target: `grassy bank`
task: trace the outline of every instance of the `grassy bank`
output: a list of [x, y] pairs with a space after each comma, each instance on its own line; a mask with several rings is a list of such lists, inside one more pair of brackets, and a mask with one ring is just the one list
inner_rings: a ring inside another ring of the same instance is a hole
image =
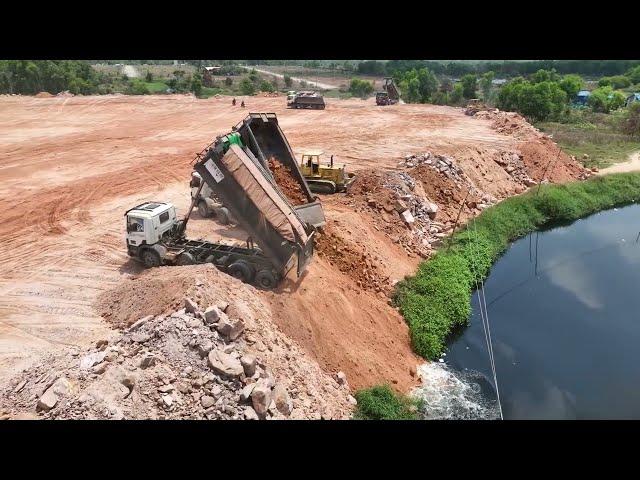
[[601, 210], [632, 203], [640, 200], [640, 173], [626, 173], [592, 178], [586, 181], [557, 185], [544, 185], [536, 197], [536, 188], [523, 195], [512, 197], [486, 210], [465, 228], [457, 233], [429, 260], [422, 263], [413, 277], [409, 277], [398, 284], [394, 298], [409, 326], [413, 349], [426, 359], [435, 359], [443, 352], [448, 336], [457, 328], [466, 326], [471, 313], [471, 295], [476, 283], [487, 276], [493, 263], [512, 241], [528, 233], [557, 223], [573, 221]]
[[[456, 329], [467, 325], [471, 312], [471, 295], [477, 282], [487, 277], [492, 265], [512, 241], [530, 232], [554, 225], [573, 221], [599, 211], [640, 201], [640, 173], [625, 173], [595, 177], [587, 181], [556, 185], [541, 186], [538, 196], [535, 188], [525, 194], [509, 198], [484, 212], [455, 235], [431, 258], [420, 265], [415, 275], [398, 283], [394, 298], [409, 326], [413, 349], [422, 356], [432, 360], [440, 356], [451, 333]], [[399, 419], [416, 418], [415, 401], [408, 397], [396, 394], [387, 386], [378, 386], [356, 392], [358, 406], [354, 418], [379, 419]]]

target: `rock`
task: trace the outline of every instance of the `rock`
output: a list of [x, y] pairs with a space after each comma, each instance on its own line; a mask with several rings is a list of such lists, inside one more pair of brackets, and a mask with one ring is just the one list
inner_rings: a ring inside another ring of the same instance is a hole
[[244, 372], [247, 377], [251, 377], [255, 374], [256, 370], [256, 358], [252, 355], [247, 354], [240, 357], [240, 362], [244, 370]]
[[197, 350], [199, 354], [202, 358], [206, 357], [213, 348], [213, 343], [209, 340], [205, 339], [197, 345]]
[[156, 363], [156, 359], [154, 355], [150, 354], [146, 354], [141, 360], [139, 364], [140, 368], [145, 369], [154, 366]]
[[271, 388], [265, 384], [260, 381], [255, 387], [251, 393], [251, 397], [253, 408], [257, 414], [259, 418], [263, 419], [266, 418], [267, 412], [269, 407], [271, 403], [272, 397]]
[[89, 354], [83, 357], [80, 362], [80, 370], [88, 370], [93, 366], [103, 361], [106, 355], [106, 352], [94, 352], [96, 353]]
[[144, 343], [152, 339], [153, 337], [151, 334], [147, 333], [135, 333], [131, 336], [131, 340], [136, 343]]
[[409, 210], [406, 210], [402, 212], [401, 211], [400, 215], [403, 220], [406, 224], [411, 224], [415, 222], [415, 220], [413, 216]]
[[217, 303], [217, 305], [218, 309], [222, 312], [226, 312], [230, 304], [227, 302], [225, 301], [221, 301]]
[[108, 344], [109, 343], [107, 340], [101, 339], [103, 340], [99, 340], [96, 344], [96, 348], [97, 348], [100, 350], [104, 350]]
[[111, 362], [115, 361], [116, 360], [118, 356], [118, 352], [114, 351], [108, 351], [104, 357], [104, 361]]
[[251, 394], [256, 385], [255, 383], [251, 383], [247, 385], [241, 390], [240, 397], [240, 401], [244, 402], [248, 401], [251, 396]]
[[246, 407], [244, 411], [244, 418], [247, 420], [259, 420], [259, 418], [255, 410], [251, 407]]
[[227, 317], [221, 317], [219, 321], [215, 327], [218, 332], [222, 335], [226, 337], [230, 340], [235, 340], [241, 335], [245, 328], [244, 323], [241, 319], [231, 319]]
[[130, 394], [132, 392], [136, 382], [136, 378], [132, 375], [124, 375], [120, 380], [120, 382], [123, 386], [127, 388]]
[[196, 303], [191, 299], [187, 297], [186, 296], [184, 300], [185, 312], [195, 314], [199, 309], [197, 303]]
[[289, 416], [292, 410], [292, 404], [289, 396], [285, 388], [280, 385], [276, 385], [273, 391], [273, 399], [275, 403], [277, 410], [284, 415]]
[[14, 394], [18, 393], [26, 386], [27, 382], [27, 380], [25, 380], [21, 382], [14, 388], [13, 392]]
[[158, 388], [158, 391], [162, 393], [169, 393], [175, 390], [175, 387], [171, 384], [167, 384], [169, 385], [164, 385]]
[[216, 401], [213, 397], [207, 395], [203, 395], [200, 400], [201, 404], [205, 409], [209, 408], [214, 405]]
[[103, 374], [106, 370], [108, 365], [108, 362], [103, 362], [97, 365], [96, 365], [92, 368], [92, 372], [99, 375]]
[[210, 325], [211, 325], [218, 322], [220, 318], [222, 312], [219, 310], [217, 306], [210, 306], [205, 310], [204, 315], [205, 319], [205, 324]]
[[235, 377], [239, 377], [244, 371], [240, 361], [230, 355], [218, 350], [212, 350], [208, 356], [208, 362], [211, 369], [216, 373], [234, 378]]
[[339, 385], [346, 385], [347, 383], [347, 378], [345, 373], [340, 371], [336, 375], [336, 379]]
[[173, 404], [173, 398], [169, 395], [166, 395], [162, 396], [162, 401], [167, 408], [170, 408]]
[[58, 402], [58, 396], [54, 393], [52, 388], [50, 388], [42, 395], [38, 401], [36, 408], [39, 411], [48, 411], [55, 407]]
[[154, 318], [152, 314], [142, 318], [138, 320], [129, 327], [128, 330], [129, 332], [133, 332], [146, 323], [150, 320]]
[[355, 405], [353, 406], [357, 405], [357, 401], [355, 397], [351, 395], [348, 395], [347, 400], [348, 400], [350, 404]]
[[396, 199], [394, 206], [397, 212], [402, 212], [408, 209], [408, 207], [406, 203], [402, 200], [400, 199]]

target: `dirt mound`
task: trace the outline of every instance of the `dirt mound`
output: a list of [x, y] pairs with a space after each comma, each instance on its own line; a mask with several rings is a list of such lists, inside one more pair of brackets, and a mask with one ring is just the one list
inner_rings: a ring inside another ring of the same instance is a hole
[[278, 186], [292, 203], [294, 205], [303, 205], [307, 200], [300, 185], [293, 176], [291, 169], [283, 165], [280, 161], [273, 157], [268, 159], [268, 164], [271, 171]]
[[384, 274], [379, 263], [370, 253], [363, 242], [353, 242], [346, 240], [337, 233], [338, 228], [329, 221], [321, 233], [316, 238], [315, 248], [318, 254], [326, 259], [330, 264], [341, 272], [346, 274], [361, 288], [378, 292], [383, 292], [381, 298], [386, 299], [385, 293], [391, 290], [390, 278]]
[[42, 92], [40, 92], [35, 95], [34, 96], [34, 97], [39, 98], [49, 98], [54, 96], [48, 92], [44, 91]]
[[474, 114], [475, 118], [491, 120], [491, 125], [493, 129], [500, 133], [518, 138], [528, 138], [534, 136], [541, 136], [539, 130], [534, 127], [522, 116], [515, 112], [505, 112], [497, 109], [479, 111]]
[[[128, 329], [98, 342], [96, 348], [51, 356], [14, 378], [0, 394], [1, 403], [10, 415], [38, 411], [41, 416], [52, 418], [253, 418], [256, 414], [268, 418], [348, 418], [356, 400], [350, 396], [347, 382], [325, 373], [315, 361], [273, 323], [270, 304], [261, 299], [254, 288], [220, 272], [210, 264], [193, 266], [157, 268], [124, 282], [108, 294], [116, 301], [123, 301], [126, 305], [120, 310], [111, 309], [111, 320], [130, 325]], [[248, 355], [256, 358], [256, 373], [238, 370], [239, 358]], [[265, 402], [262, 414], [251, 396], [250, 387], [263, 384], [260, 394]], [[139, 298], [135, 302], [126, 290], [134, 291]]]
[[591, 171], [585, 168], [578, 162], [560, 150], [558, 146], [548, 137], [543, 137], [535, 141], [524, 142], [518, 145], [518, 149], [522, 155], [522, 159], [530, 176], [537, 182], [547, 180], [553, 183], [560, 183], [570, 181], [585, 179], [591, 175]]

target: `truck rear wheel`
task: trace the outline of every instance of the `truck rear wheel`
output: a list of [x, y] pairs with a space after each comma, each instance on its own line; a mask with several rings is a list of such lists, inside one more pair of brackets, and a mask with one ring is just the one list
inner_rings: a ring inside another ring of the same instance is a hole
[[211, 213], [205, 201], [201, 200], [198, 204], [198, 213], [199, 213], [201, 217], [205, 218], [209, 217]]
[[229, 265], [228, 269], [228, 273], [234, 277], [246, 283], [250, 283], [252, 281], [254, 272], [253, 267], [243, 260], [239, 260]]
[[222, 225], [226, 225], [230, 223], [229, 214], [229, 210], [224, 207], [219, 207], [221, 208], [217, 208], [214, 212], [216, 217], [216, 221], [220, 224]]
[[255, 283], [257, 287], [265, 290], [269, 290], [275, 288], [277, 284], [277, 280], [271, 271], [267, 270], [261, 270], [257, 272], [255, 279]]
[[176, 259], [176, 265], [181, 266], [192, 265], [196, 263], [194, 258], [192, 254], [188, 252], [182, 252]]
[[141, 254], [141, 259], [146, 267], [149, 268], [157, 267], [161, 265], [161, 261], [160, 256], [157, 252], [151, 249], [147, 248]]

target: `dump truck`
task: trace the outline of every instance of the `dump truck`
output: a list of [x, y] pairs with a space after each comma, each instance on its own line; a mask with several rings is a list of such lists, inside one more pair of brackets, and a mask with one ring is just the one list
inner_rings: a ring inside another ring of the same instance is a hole
[[393, 77], [384, 77], [383, 91], [376, 93], [376, 105], [390, 105], [398, 103], [400, 99], [400, 93], [392, 78]]
[[[324, 225], [325, 219], [321, 204], [312, 194], [297, 168], [302, 190], [306, 193], [308, 202], [294, 207], [279, 188], [262, 159], [265, 154], [279, 154], [285, 156], [282, 149], [290, 148], [278, 125], [275, 114], [251, 114], [230, 133], [219, 137], [195, 157], [194, 169], [202, 180], [184, 219], [178, 219], [173, 204], [163, 202], [146, 202], [125, 212], [127, 228], [127, 248], [129, 256], [143, 262], [148, 268], [163, 265], [185, 265], [211, 263], [221, 270], [243, 281], [264, 289], [274, 289], [295, 266], [298, 278], [302, 275], [313, 255], [314, 238], [317, 227]], [[242, 229], [248, 234], [246, 245], [240, 246], [202, 240], [190, 240], [185, 235], [187, 223], [205, 184], [209, 187]]]
[[304, 108], [319, 109], [325, 109], [325, 103], [322, 95], [314, 91], [303, 91], [295, 93], [293, 96], [288, 96], [287, 101], [287, 107], [298, 109]]
[[338, 192], [345, 191], [355, 178], [355, 174], [346, 172], [346, 165], [342, 164], [341, 166], [335, 165], [332, 156], [329, 162], [322, 164], [320, 159], [323, 153], [321, 150], [308, 150], [303, 153], [301, 160], [300, 168], [312, 192], [319, 193], [326, 193], [330, 194]]

